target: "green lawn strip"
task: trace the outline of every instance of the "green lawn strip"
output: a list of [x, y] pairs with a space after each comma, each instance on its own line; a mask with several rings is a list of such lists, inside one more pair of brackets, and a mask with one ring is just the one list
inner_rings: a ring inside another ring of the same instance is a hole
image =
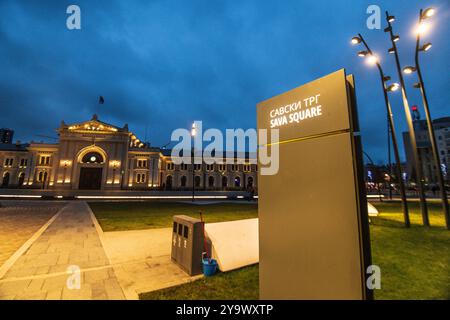
[[204, 278], [187, 284], [156, 291], [141, 294], [139, 297], [142, 300], [225, 300], [231, 299], [248, 300], [254, 300], [258, 299], [258, 290], [259, 286], [258, 281], [258, 265], [251, 266], [224, 273], [219, 273], [211, 277]]
[[247, 219], [257, 217], [257, 204], [222, 203], [203, 205], [195, 205], [187, 203], [161, 202], [91, 202], [89, 204], [104, 232], [111, 231], [138, 230], [143, 229], [171, 227], [173, 215], [187, 215], [199, 218], [199, 211], [203, 213], [204, 219], [207, 223]]
[[409, 203], [412, 226], [408, 229], [403, 227], [403, 218], [400, 203], [384, 202], [374, 204], [380, 212], [379, 216], [371, 219], [371, 235], [373, 264], [380, 266], [382, 275], [381, 290], [375, 290], [375, 299], [450, 299], [450, 232], [444, 228], [444, 219], [440, 203], [429, 203], [429, 209], [430, 221], [433, 227], [427, 228], [423, 227], [419, 204], [415, 202]]

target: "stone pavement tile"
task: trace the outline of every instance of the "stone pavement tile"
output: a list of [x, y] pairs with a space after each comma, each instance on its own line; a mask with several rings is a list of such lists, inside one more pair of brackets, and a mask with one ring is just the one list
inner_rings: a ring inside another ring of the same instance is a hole
[[8, 201], [3, 203], [3, 207], [0, 208], [0, 266], [28, 240], [61, 208], [66, 204], [64, 203], [59, 203], [55, 206], [45, 205], [37, 201], [23, 201], [16, 203]]
[[68, 289], [66, 286], [62, 291], [62, 299], [65, 300], [90, 300], [92, 297], [92, 290], [89, 284], [85, 284], [81, 285], [80, 289]]
[[15, 281], [11, 281], [5, 282], [0, 283], [0, 296], [18, 295], [22, 293], [28, 286], [31, 282], [31, 280], [19, 280]]
[[[0, 295], [17, 298], [73, 299], [125, 299], [124, 295], [112, 267], [108, 267], [110, 263], [91, 217], [89, 209], [86, 203], [77, 201], [69, 204], [62, 210], [57, 218], [8, 272], [4, 278], [39, 275], [40, 277], [20, 285], [21, 282], [7, 283], [1, 283], [0, 290]], [[81, 270], [81, 288], [72, 290], [67, 287], [69, 276], [66, 272], [69, 265], [77, 265]], [[98, 269], [89, 270], [89, 268], [106, 267]]]
[[84, 272], [84, 281], [87, 283], [94, 283], [98, 281], [105, 280], [111, 278], [111, 277], [108, 271], [110, 270], [106, 269], [100, 269], [98, 270], [92, 270]]
[[26, 292], [27, 293], [20, 294], [15, 297], [15, 300], [44, 300], [46, 296], [46, 293], [42, 292], [38, 293], [36, 292], [32, 293]]
[[109, 300], [118, 300], [125, 299], [122, 289], [117, 280], [118, 279], [109, 279], [104, 281], [106, 292]]
[[56, 289], [48, 291], [45, 299], [48, 300], [61, 300], [62, 296], [62, 288], [58, 289]]
[[45, 279], [42, 289], [44, 291], [50, 291], [64, 288], [66, 285], [68, 277], [68, 275], [64, 274], [65, 275], [53, 276], [49, 277]]
[[26, 291], [34, 292], [38, 292], [42, 290], [41, 289], [45, 280], [43, 279], [32, 279], [30, 283], [26, 289]]

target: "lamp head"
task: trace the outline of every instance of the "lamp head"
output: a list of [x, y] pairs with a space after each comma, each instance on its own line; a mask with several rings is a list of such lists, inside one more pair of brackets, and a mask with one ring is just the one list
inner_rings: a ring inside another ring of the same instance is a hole
[[359, 57], [364, 57], [368, 55], [369, 54], [368, 51], [359, 51], [358, 54]]
[[392, 83], [394, 84], [389, 85], [387, 89], [387, 91], [392, 92], [397, 91], [400, 87], [401, 86], [397, 83]]
[[432, 44], [428, 42], [428, 43], [425, 44], [418, 50], [423, 51], [428, 51], [432, 46]]
[[351, 39], [351, 43], [352, 45], [356, 45], [360, 43], [361, 42], [361, 38], [357, 36], [356, 36]]
[[404, 73], [406, 74], [410, 74], [416, 71], [416, 68], [413, 66], [406, 66], [403, 70]]
[[427, 8], [422, 14], [421, 20], [422, 19], [426, 19], [431, 17], [435, 14], [436, 10], [434, 8], [430, 7], [431, 8]]

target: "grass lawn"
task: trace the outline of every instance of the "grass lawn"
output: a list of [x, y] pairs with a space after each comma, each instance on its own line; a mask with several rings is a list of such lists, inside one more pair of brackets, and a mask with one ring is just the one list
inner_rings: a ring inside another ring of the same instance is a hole
[[257, 204], [253, 203], [245, 203], [241, 204], [235, 203], [219, 203], [215, 204], [199, 205], [187, 203], [165, 202], [93, 202], [89, 204], [104, 232], [105, 231], [118, 231], [172, 227], [172, 215], [188, 215], [194, 217], [200, 218], [199, 212], [202, 212], [204, 219], [206, 223], [256, 218], [257, 216]]
[[[437, 203], [429, 203], [431, 228], [422, 227], [418, 202], [410, 202], [411, 229], [403, 228], [400, 202], [375, 202], [374, 204], [380, 212], [379, 216], [371, 219], [371, 235], [373, 263], [380, 266], [382, 275], [381, 290], [375, 290], [375, 299], [450, 299], [450, 232], [445, 229], [441, 206]], [[204, 214], [207, 222], [213, 222], [257, 217], [257, 206], [253, 204], [219, 204], [200, 206], [194, 206], [187, 204], [146, 202], [148, 203], [94, 203], [90, 204], [102, 227], [106, 231], [166, 227], [171, 226], [171, 215], [176, 214], [184, 214], [195, 215], [200, 209]], [[221, 273], [210, 278], [203, 279], [187, 284], [141, 295], [140, 299], [258, 299], [258, 266], [256, 265], [225, 273]]]

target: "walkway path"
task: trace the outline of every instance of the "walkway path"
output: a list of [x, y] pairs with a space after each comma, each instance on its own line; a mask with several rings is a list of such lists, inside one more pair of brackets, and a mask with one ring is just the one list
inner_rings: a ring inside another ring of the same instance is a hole
[[[48, 228], [14, 264], [0, 281], [0, 299], [125, 299], [124, 295], [113, 270], [105, 253], [89, 209], [86, 203], [77, 201], [70, 203], [59, 212], [57, 217]], [[80, 289], [69, 289], [67, 285], [69, 278], [73, 280], [76, 275], [67, 273], [68, 266], [75, 266], [80, 268]]]

